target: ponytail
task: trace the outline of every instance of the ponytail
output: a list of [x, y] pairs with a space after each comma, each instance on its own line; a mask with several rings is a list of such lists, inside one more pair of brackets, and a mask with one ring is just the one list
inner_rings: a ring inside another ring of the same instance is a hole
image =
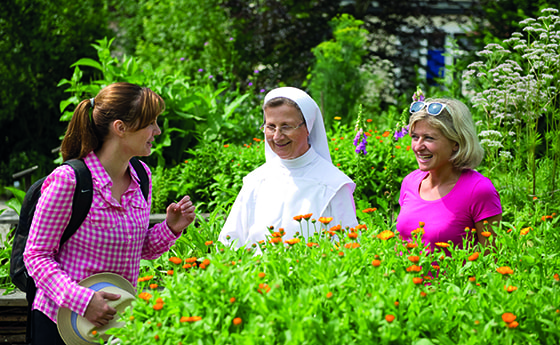
[[84, 158], [90, 151], [97, 149], [99, 141], [95, 132], [94, 117], [93, 118], [94, 102], [89, 99], [80, 102], [74, 112], [69, 124], [61, 146], [61, 151], [64, 161], [77, 158]]

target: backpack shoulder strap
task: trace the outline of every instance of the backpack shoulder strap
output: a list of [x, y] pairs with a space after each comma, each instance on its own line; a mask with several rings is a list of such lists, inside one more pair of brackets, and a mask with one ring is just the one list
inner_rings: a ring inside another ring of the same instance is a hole
[[149, 186], [149, 181], [147, 173], [144, 167], [140, 161], [135, 157], [133, 157], [130, 161], [140, 180], [140, 187], [143, 195], [146, 201], [148, 200]]
[[63, 234], [60, 244], [64, 244], [76, 231], [80, 227], [87, 215], [91, 207], [93, 192], [92, 177], [90, 171], [82, 159], [72, 159], [63, 163], [71, 166], [74, 170], [76, 178], [76, 188], [74, 194], [72, 208], [72, 213], [70, 221]]

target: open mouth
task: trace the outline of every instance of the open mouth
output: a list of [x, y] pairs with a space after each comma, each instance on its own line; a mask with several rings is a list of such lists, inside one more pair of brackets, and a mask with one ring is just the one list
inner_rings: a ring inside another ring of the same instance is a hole
[[432, 158], [434, 156], [432, 155], [423, 155], [417, 154], [417, 157], [421, 160], [428, 160]]
[[288, 145], [289, 144], [291, 143], [289, 142], [288, 142], [284, 144], [275, 143], [274, 142], [275, 146], [280, 147], [284, 147]]

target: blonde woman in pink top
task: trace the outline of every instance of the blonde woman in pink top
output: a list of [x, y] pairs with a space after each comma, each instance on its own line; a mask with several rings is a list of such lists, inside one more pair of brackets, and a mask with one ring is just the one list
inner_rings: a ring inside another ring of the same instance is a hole
[[133, 156], [149, 156], [154, 138], [161, 133], [156, 120], [165, 108], [164, 100], [148, 88], [124, 82], [108, 85], [94, 98], [82, 101], [77, 107], [70, 122], [61, 147], [63, 159], [82, 158], [92, 174], [93, 188], [93, 198], [91, 208], [85, 220], [76, 232], [64, 245], [60, 246], [60, 239], [70, 219], [76, 180], [73, 169], [66, 165], [60, 166], [49, 175], [42, 186], [42, 194], [38, 202], [24, 255], [25, 264], [37, 287], [31, 323], [32, 344], [64, 344], [57, 330], [56, 317], [59, 307], [65, 307], [84, 317], [97, 327], [103, 326], [115, 317], [116, 310], [108, 305], [106, 300], [117, 300], [120, 296], [101, 291], [96, 291], [80, 286], [78, 282], [96, 273], [111, 272], [122, 276], [136, 286], [141, 259], [155, 259], [169, 249], [182, 232], [195, 218], [194, 207], [188, 195], [168, 206], [166, 220], [149, 229], [149, 219], [151, 200], [151, 173], [147, 166], [142, 163], [150, 181], [147, 201], [140, 190], [138, 175], [129, 162]]

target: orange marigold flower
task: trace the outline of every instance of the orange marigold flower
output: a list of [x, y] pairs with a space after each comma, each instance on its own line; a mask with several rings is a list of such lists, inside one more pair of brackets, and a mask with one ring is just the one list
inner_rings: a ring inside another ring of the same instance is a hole
[[139, 278], [138, 277], [138, 282], [142, 282], [151, 280], [153, 277], [153, 275], [147, 275], [147, 276]]
[[192, 257], [184, 260], [186, 261], [184, 262], [191, 263], [192, 263], [196, 261], [197, 259], [197, 257]]
[[90, 333], [94, 336], [95, 336], [99, 333], [95, 330], [94, 330]]
[[423, 291], [421, 291], [420, 294], [421, 297], [426, 297], [427, 295], [427, 293]]
[[399, 301], [395, 301], [394, 304], [397, 308], [400, 304]]
[[476, 277], [474, 276], [472, 276], [468, 278], [470, 282], [474, 282], [473, 283], [476, 281]]
[[432, 265], [432, 268], [436, 270], [439, 270], [440, 268], [440, 266], [438, 265]]
[[476, 253], [471, 254], [468, 258], [469, 261], [476, 261], [479, 257], [479, 252], [474, 252]]
[[525, 227], [527, 228], [522, 228], [520, 232], [520, 235], [526, 235], [531, 229], [532, 231], [532, 227]]
[[339, 224], [330, 228], [330, 231], [336, 232], [337, 231], [343, 231], [342, 226]]
[[318, 243], [310, 242], [309, 242], [305, 244], [307, 245], [307, 246], [311, 248], [315, 246], [318, 247], [319, 245]]
[[333, 219], [333, 217], [321, 217], [317, 220], [320, 222], [326, 225], [330, 223]]
[[150, 300], [152, 296], [150, 293], [144, 292], [140, 292], [142, 293], [139, 293], [138, 297], [146, 301]]
[[422, 235], [426, 232], [425, 231], [422, 227], [418, 227], [420, 228], [417, 228], [410, 233], [413, 234], [417, 234]]
[[271, 288], [267, 285], [269, 284], [260, 283], [262, 284], [259, 284], [259, 288], [256, 290], [260, 293], [263, 294], [263, 291], [267, 293], [269, 292]]
[[416, 284], [421, 284], [423, 280], [422, 278], [418, 277], [414, 277], [413, 279], [413, 283]]
[[229, 144], [224, 144], [224, 146], [223, 144], [224, 148], [228, 148], [229, 146]]
[[436, 242], [435, 245], [441, 248], [446, 248], [450, 246], [450, 244], [445, 242]]
[[[202, 262], [199, 266], [199, 268], [204, 270], [205, 268], [206, 270], [207, 265], [206, 265], [203, 263]], [[250, 250], [250, 248], [247, 249]]]
[[206, 247], [207, 246], [209, 246], [213, 244], [213, 241], [209, 241], [211, 240], [205, 242]]
[[383, 137], [387, 137], [392, 133], [390, 131], [386, 131], [382, 134]]
[[289, 240], [283, 241], [286, 243], [290, 245], [294, 245], [300, 242], [300, 239], [298, 238], [294, 238]]
[[355, 242], [350, 242], [352, 243], [347, 243], [343, 246], [346, 248], [350, 249], [357, 248], [361, 246], [360, 244]]
[[356, 231], [360, 230], [364, 229], [362, 230], [367, 230], [367, 225], [365, 224], [359, 224], [355, 227]]
[[181, 264], [183, 260], [177, 257], [173, 257], [169, 258], [169, 261], [173, 262], [175, 264]]
[[159, 335], [156, 334], [154, 337], [154, 338], [157, 342], [160, 338]]
[[182, 268], [187, 269], [191, 268], [193, 266], [190, 264], [184, 264], [182, 267]]
[[333, 293], [329, 291], [326, 295], [326, 298], [329, 299], [332, 297]]
[[387, 240], [394, 237], [394, 233], [392, 231], [388, 230], [384, 230], [376, 236], [378, 238], [382, 240]]
[[342, 251], [337, 254], [341, 257], [345, 256], [344, 255], [344, 251], [343, 253]]
[[412, 249], [417, 247], [418, 245], [415, 243], [407, 243], [406, 247], [409, 249]]
[[348, 236], [350, 239], [354, 239], [358, 238], [358, 233], [354, 232], [350, 232], [349, 234], [348, 232]]
[[507, 323], [510, 323], [516, 320], [516, 316], [512, 313], [508, 312], [504, 313], [503, 312], [502, 317], [503, 321]]
[[418, 263], [420, 259], [420, 258], [421, 257], [417, 256], [411, 255], [413, 256], [408, 256], [408, 258], [411, 262], [416, 263]]
[[553, 277], [553, 279], [557, 280], [555, 281], [560, 281], [560, 277], [558, 273], [555, 273]]
[[159, 284], [157, 284], [153, 283], [155, 284], [151, 284], [148, 286], [152, 289], [157, 289], [158, 285]]
[[312, 216], [314, 214], [310, 213], [308, 214], [303, 215], [303, 217], [305, 220], [309, 220]]
[[162, 303], [156, 303], [153, 307], [153, 309], [158, 311], [162, 309], [164, 304]]
[[293, 219], [299, 222], [301, 222], [302, 218], [303, 220], [303, 215], [296, 215], [298, 216], [294, 216]]
[[236, 326], [241, 324], [242, 323], [242, 319], [238, 317], [237, 317], [233, 319], [233, 324], [236, 325]]
[[206, 265], [207, 266], [210, 264], [210, 260], [208, 259], [204, 259], [202, 264]]
[[180, 322], [182, 323], [187, 322], [191, 323], [192, 322], [200, 321], [203, 318], [199, 316], [183, 316], [180, 318]]
[[508, 266], [505, 266], [497, 268], [497, 272], [503, 275], [508, 274], [512, 274], [515, 272]]
[[233, 303], [237, 300], [236, 299], [235, 297], [231, 297], [229, 301], [231, 302], [229, 303]]
[[504, 285], [504, 290], [505, 290], [509, 293], [510, 293], [518, 289], [517, 287], [513, 286], [509, 285], [511, 286], [508, 286]]
[[262, 279], [263, 278], [267, 275], [263, 272], [259, 272], [258, 275], [258, 277]]
[[390, 323], [394, 321], [395, 317], [394, 315], [390, 314], [389, 314], [385, 316], [386, 321]]
[[482, 233], [481, 231], [481, 235], [487, 238], [491, 236], [492, 235], [491, 232], [487, 231], [483, 231]]
[[256, 142], [260, 142], [262, 140], [259, 138], [254, 138], [252, 139]]
[[407, 273], [408, 272], [419, 272], [421, 271], [421, 267], [416, 265], [413, 265], [406, 268]]
[[517, 327], [520, 324], [516, 321], [514, 321], [508, 324], [508, 328], [512, 329]]
[[168, 270], [167, 273], [167, 275], [173, 275], [174, 274], [174, 270]]
[[381, 260], [376, 259], [372, 261], [372, 265], [375, 267], [379, 267], [381, 264]]
[[419, 223], [419, 227], [424, 227], [425, 226], [425, 222], [421, 221]]
[[364, 213], [371, 213], [376, 211], [378, 209], [374, 208], [367, 208], [361, 211]]
[[277, 244], [282, 242], [282, 238], [280, 237], [273, 237], [269, 242], [273, 244]]

